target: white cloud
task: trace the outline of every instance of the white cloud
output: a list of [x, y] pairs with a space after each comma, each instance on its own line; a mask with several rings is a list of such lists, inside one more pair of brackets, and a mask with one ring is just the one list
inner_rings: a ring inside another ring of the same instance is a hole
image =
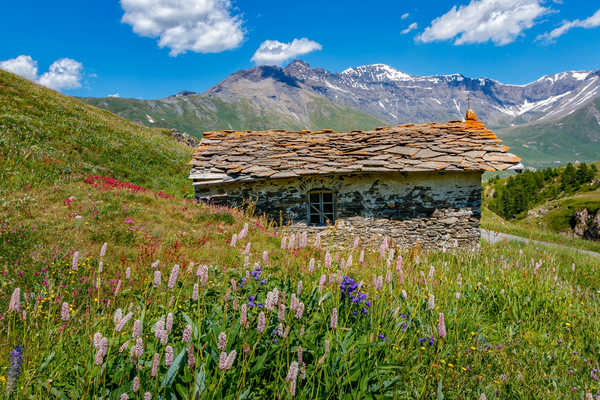
[[64, 58], [56, 61], [50, 66], [49, 71], [43, 74], [39, 79], [40, 84], [55, 90], [72, 89], [81, 87], [81, 81], [83, 77], [83, 65], [79, 62], [68, 58]]
[[27, 55], [20, 55], [18, 57], [1, 62], [0, 63], [0, 69], [11, 72], [26, 78], [30, 80], [36, 80], [38, 71], [37, 62]]
[[110, 98], [119, 98], [120, 96], [120, 94], [119, 93], [116, 93], [112, 94], [108, 94], [107, 97]]
[[402, 20], [404, 20], [409, 17], [410, 14], [408, 13], [404, 13], [401, 17]]
[[30, 56], [26, 55], [21, 55], [16, 58], [0, 62], [0, 68], [14, 73], [52, 89], [57, 90], [78, 88], [82, 86], [81, 82], [83, 78], [83, 65], [79, 62], [75, 60], [67, 58], [63, 58], [56, 61], [50, 65], [49, 70], [38, 78], [38, 74], [37, 61]]
[[274, 40], [267, 40], [262, 43], [250, 60], [259, 65], [279, 65], [286, 60], [317, 50], [321, 50], [322, 46], [317, 42], [304, 38], [299, 39], [295, 39], [290, 43], [284, 43]]
[[535, 24], [535, 20], [550, 10], [540, 5], [544, 0], [472, 0], [468, 5], [459, 7], [453, 6], [451, 10], [432, 21], [431, 26], [427, 27], [423, 33], [416, 38], [420, 41], [426, 42], [450, 40], [454, 39], [454, 45], [460, 45], [470, 43], [481, 43], [490, 41], [500, 46], [513, 42], [523, 31], [530, 28]]
[[565, 21], [562, 25], [551, 31], [538, 36], [537, 39], [540, 40], [552, 41], [552, 40], [557, 38], [564, 34], [573, 28], [579, 27], [588, 29], [598, 27], [600, 26], [600, 9], [598, 9], [593, 15], [583, 20]]
[[417, 29], [418, 25], [416, 22], [413, 22], [405, 29], [401, 31], [402, 34], [406, 34], [410, 32], [415, 29]]
[[232, 16], [230, 12], [231, 5], [230, 0], [121, 0], [121, 6], [125, 12], [121, 21], [132, 26], [135, 33], [145, 37], [159, 37], [158, 44], [161, 48], [166, 47], [170, 49], [170, 55], [174, 56], [190, 51], [201, 53], [214, 53], [219, 52], [237, 47], [244, 40], [244, 32], [242, 28], [242, 22], [239, 16]]

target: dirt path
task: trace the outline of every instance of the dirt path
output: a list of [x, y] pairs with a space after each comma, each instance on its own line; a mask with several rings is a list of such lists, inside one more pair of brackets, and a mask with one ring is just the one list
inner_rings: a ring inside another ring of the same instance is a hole
[[581, 253], [589, 255], [600, 258], [600, 253], [571, 247], [554, 243], [539, 241], [508, 234], [481, 229], [481, 238], [491, 243], [495, 243], [503, 241], [503, 240], [514, 241], [537, 244], [546, 246], [550, 246], [573, 250], [577, 251]]

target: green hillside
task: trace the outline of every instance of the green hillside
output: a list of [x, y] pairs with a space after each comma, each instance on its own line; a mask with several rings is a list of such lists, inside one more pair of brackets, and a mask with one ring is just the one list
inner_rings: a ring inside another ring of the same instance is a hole
[[580, 239], [573, 234], [573, 218], [575, 211], [586, 208], [594, 215], [600, 207], [600, 162], [545, 169], [534, 172], [526, 171], [521, 174], [506, 178], [494, 178], [484, 183], [482, 228], [547, 241], [600, 252], [600, 242]]
[[293, 115], [259, 107], [247, 98], [232, 102], [227, 102], [214, 96], [188, 95], [185, 96], [174, 96], [159, 100], [141, 100], [122, 98], [82, 98], [84, 102], [103, 108], [128, 119], [147, 126], [177, 129], [198, 137], [205, 131], [224, 129], [246, 130], [277, 129], [297, 130], [304, 129], [316, 130], [326, 128], [337, 130], [372, 129], [385, 124], [369, 115], [347, 107], [336, 105], [324, 98], [313, 97], [307, 104], [308, 123], [300, 121]]
[[0, 183], [0, 196], [9, 192], [43, 184], [49, 186], [63, 179], [80, 175], [108, 175], [142, 185], [175, 193], [183, 193], [190, 190], [186, 177], [187, 168], [186, 163], [190, 159], [191, 149], [176, 142], [163, 130], [143, 127], [103, 110], [45, 88], [13, 74], [0, 70]]
[[585, 162], [598, 160], [600, 152], [600, 98], [593, 101], [567, 116], [554, 121], [540, 122], [505, 129], [497, 131], [498, 136], [510, 147], [513, 152], [523, 158], [528, 166], [540, 167], [554, 166], [576, 161]]

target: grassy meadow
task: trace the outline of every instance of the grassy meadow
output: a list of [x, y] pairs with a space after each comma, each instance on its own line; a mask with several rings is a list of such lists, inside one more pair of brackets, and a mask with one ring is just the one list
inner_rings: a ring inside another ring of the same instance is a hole
[[139, 127], [113, 115], [0, 71], [0, 262], [0, 392], [7, 399], [386, 399], [565, 399], [591, 399], [600, 397], [599, 367], [600, 337], [598, 261], [573, 252], [507, 243], [470, 250], [451, 249], [426, 253], [417, 248], [401, 250], [384, 240], [375, 248], [364, 247], [358, 238], [341, 251], [329, 243], [276, 231], [270, 222], [237, 209], [220, 208], [191, 202], [186, 163], [191, 152], [158, 130]]

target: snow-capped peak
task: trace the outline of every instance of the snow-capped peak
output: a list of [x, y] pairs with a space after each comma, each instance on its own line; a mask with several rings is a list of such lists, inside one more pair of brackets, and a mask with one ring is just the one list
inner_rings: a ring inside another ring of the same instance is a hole
[[347, 69], [341, 72], [341, 76], [350, 77], [368, 78], [373, 81], [405, 81], [413, 79], [411, 75], [401, 72], [390, 66], [385, 64], [371, 64]]

